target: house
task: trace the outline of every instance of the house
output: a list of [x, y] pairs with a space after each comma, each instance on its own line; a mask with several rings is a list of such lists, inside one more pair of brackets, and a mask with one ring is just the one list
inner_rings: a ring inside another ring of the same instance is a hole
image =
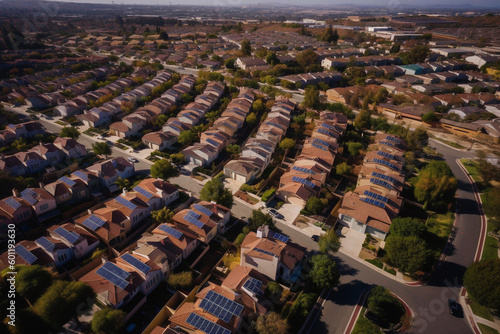
[[182, 150], [182, 154], [184, 155], [187, 162], [193, 164], [197, 166], [204, 166], [209, 164], [217, 158], [219, 150], [211, 144], [205, 143], [207, 144], [201, 143], [196, 143], [191, 146], [187, 147], [186, 149]]
[[24, 240], [19, 242], [15, 245], [14, 252], [11, 252], [11, 250], [6, 251], [0, 255], [0, 269], [3, 270], [9, 267], [13, 255], [14, 259], [16, 265], [22, 265], [26, 266], [35, 265], [39, 265], [55, 271], [56, 266], [54, 260], [46, 252], [43, 248], [33, 241]]
[[263, 59], [251, 57], [240, 57], [236, 60], [235, 64], [240, 68], [244, 70], [251, 67], [262, 66], [266, 66], [268, 65]]
[[139, 223], [149, 216], [151, 209], [139, 194], [135, 192], [129, 192], [124, 188], [121, 194], [113, 199], [106, 202], [105, 205], [110, 208], [116, 209], [123, 213], [127, 218], [126, 225], [124, 226], [127, 231], [133, 230], [137, 227]]
[[13, 191], [15, 196], [19, 196], [25, 201], [30, 204], [33, 210], [38, 217], [42, 216], [47, 213], [58, 208], [55, 199], [49, 192], [42, 188], [27, 188], [20, 193], [20, 195], [17, 191]]
[[449, 120], [443, 118], [440, 121], [442, 128], [454, 134], [464, 136], [474, 136], [480, 133], [483, 128], [484, 127], [480, 124], [466, 123]]
[[12, 176], [21, 176], [26, 174], [30, 172], [28, 170], [26, 167], [16, 155], [6, 156], [3, 154], [1, 154], [0, 161], [0, 170], [1, 170], [7, 173]]
[[24, 167], [28, 172], [29, 173], [36, 173], [42, 171], [48, 164], [47, 160], [44, 159], [41, 155], [37, 153], [32, 151], [31, 152], [27, 151], [29, 152], [19, 152], [15, 154], [15, 155], [24, 166]]
[[258, 228], [257, 232], [251, 232], [246, 236], [241, 245], [241, 256], [240, 265], [255, 269], [268, 278], [275, 281], [280, 279], [286, 282], [294, 282], [300, 273], [301, 269], [301, 263], [306, 254], [305, 249], [300, 246], [289, 241], [289, 238], [272, 230], [266, 225]]
[[33, 211], [31, 205], [19, 196], [16, 189], [13, 189], [14, 196], [11, 196], [0, 200], [0, 227], [1, 225], [3, 230], [7, 225], [12, 223], [18, 225], [29, 220], [33, 217]]
[[53, 260], [56, 267], [59, 267], [63, 265], [72, 260], [74, 255], [71, 249], [64, 243], [57, 239], [48, 236], [46, 237], [41, 237], [35, 240], [35, 243], [44, 250], [47, 255]]
[[453, 114], [457, 115], [460, 119], [464, 119], [468, 116], [478, 113], [484, 113], [485, 109], [473, 106], [465, 106], [467, 107], [455, 108], [451, 108], [448, 112], [447, 114]]
[[61, 162], [66, 158], [66, 154], [59, 148], [55, 145], [51, 143], [40, 143], [39, 145], [32, 147], [29, 151], [35, 152], [47, 161], [49, 165], [54, 165]]
[[72, 138], [64, 137], [59, 137], [54, 140], [53, 144], [63, 152], [68, 158], [73, 159], [79, 159], [88, 155], [87, 150], [85, 146]]
[[181, 210], [176, 214], [172, 218], [175, 228], [184, 233], [188, 233], [195, 236], [201, 242], [208, 244], [217, 235], [218, 227], [217, 223], [212, 220], [212, 214], [208, 215], [203, 209], [199, 210], [193, 204], [193, 208]]
[[112, 246], [124, 240], [127, 232], [127, 227], [130, 227], [130, 223], [125, 215], [117, 209], [107, 207], [104, 207], [94, 210], [89, 209], [87, 214], [82, 215], [74, 220], [75, 225], [87, 231], [104, 243], [104, 244]]
[[162, 208], [167, 206], [179, 198], [179, 192], [177, 188], [171, 184], [166, 181], [159, 179], [152, 178], [148, 178], [141, 181], [134, 189], [134, 190], [143, 201], [148, 204], [152, 211], [158, 210]]
[[485, 54], [476, 54], [476, 55], [465, 57], [466, 61], [475, 65], [479, 68], [480, 68], [485, 65], [495, 63], [498, 59], [498, 57]]
[[98, 238], [95, 237], [84, 229], [70, 223], [66, 223], [60, 226], [54, 225], [47, 229], [51, 237], [65, 244], [72, 252], [72, 258], [79, 260], [88, 255], [98, 247], [100, 242]]
[[152, 149], [161, 151], [168, 148], [172, 148], [177, 141], [177, 137], [167, 133], [160, 131], [156, 132], [151, 132], [147, 134], [142, 137], [142, 142], [148, 147]]

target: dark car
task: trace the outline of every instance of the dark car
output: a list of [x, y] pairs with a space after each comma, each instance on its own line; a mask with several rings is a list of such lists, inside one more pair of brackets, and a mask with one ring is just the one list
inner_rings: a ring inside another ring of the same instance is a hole
[[284, 219], [284, 216], [278, 212], [278, 211], [274, 209], [270, 209], [269, 212], [270, 215], [278, 219]]
[[460, 317], [462, 314], [462, 309], [460, 304], [458, 303], [453, 299], [448, 299], [449, 310], [450, 314], [455, 315], [453, 316]]
[[318, 242], [319, 240], [319, 236], [317, 235], [313, 235], [311, 238], [313, 241]]

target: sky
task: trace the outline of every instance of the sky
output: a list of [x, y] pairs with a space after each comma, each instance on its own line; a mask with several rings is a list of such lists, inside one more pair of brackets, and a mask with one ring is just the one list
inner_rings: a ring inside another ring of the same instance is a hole
[[[500, 8], [500, 0], [476, 0], [474, 1], [438, 0], [332, 0], [310, 0], [309, 5], [324, 5], [333, 6], [341, 4], [366, 5], [370, 5], [396, 7], [400, 5], [409, 6], [416, 6], [420, 7], [425, 6], [445, 6], [467, 5], [472, 7], [471, 3], [476, 7]], [[170, 0], [115, 0], [114, 2], [118, 4], [154, 4], [167, 5], [171, 2], [174, 5], [195, 5], [218, 6], [242, 6], [250, 4], [263, 3], [272, 3], [271, 1], [261, 0]], [[68, 2], [95, 3], [103, 3], [110, 4], [113, 0], [64, 0]], [[284, 0], [280, 1], [272, 1], [272, 2], [280, 2], [284, 4], [301, 5], [306, 3], [302, 0]]]

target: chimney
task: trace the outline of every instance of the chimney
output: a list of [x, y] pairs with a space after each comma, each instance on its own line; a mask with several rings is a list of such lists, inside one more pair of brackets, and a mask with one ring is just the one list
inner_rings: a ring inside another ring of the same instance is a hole
[[127, 194], [127, 189], [124, 187], [122, 190], [123, 195], [126, 196]]
[[108, 260], [107, 255], [103, 255], [102, 254], [101, 259], [102, 264], [106, 263]]
[[269, 227], [266, 225], [262, 225], [264, 226], [260, 226], [257, 230], [257, 237], [262, 239], [263, 238], [267, 238], [269, 233]]
[[41, 181], [39, 183], [39, 187], [42, 188], [43, 188], [45, 184]]
[[90, 208], [86, 211], [88, 211], [88, 214], [93, 214], [93, 210], [94, 209]]
[[20, 197], [20, 195], [19, 191], [15, 188], [13, 188], [12, 191], [14, 197]]
[[161, 239], [160, 242], [162, 245], [165, 245], [165, 240], [163, 239]]

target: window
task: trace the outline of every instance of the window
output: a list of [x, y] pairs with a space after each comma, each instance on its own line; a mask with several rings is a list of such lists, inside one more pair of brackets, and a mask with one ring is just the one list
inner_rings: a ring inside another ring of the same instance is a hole
[[40, 210], [43, 211], [47, 209], [48, 208], [48, 204], [46, 203], [41, 205], [40, 206]]

